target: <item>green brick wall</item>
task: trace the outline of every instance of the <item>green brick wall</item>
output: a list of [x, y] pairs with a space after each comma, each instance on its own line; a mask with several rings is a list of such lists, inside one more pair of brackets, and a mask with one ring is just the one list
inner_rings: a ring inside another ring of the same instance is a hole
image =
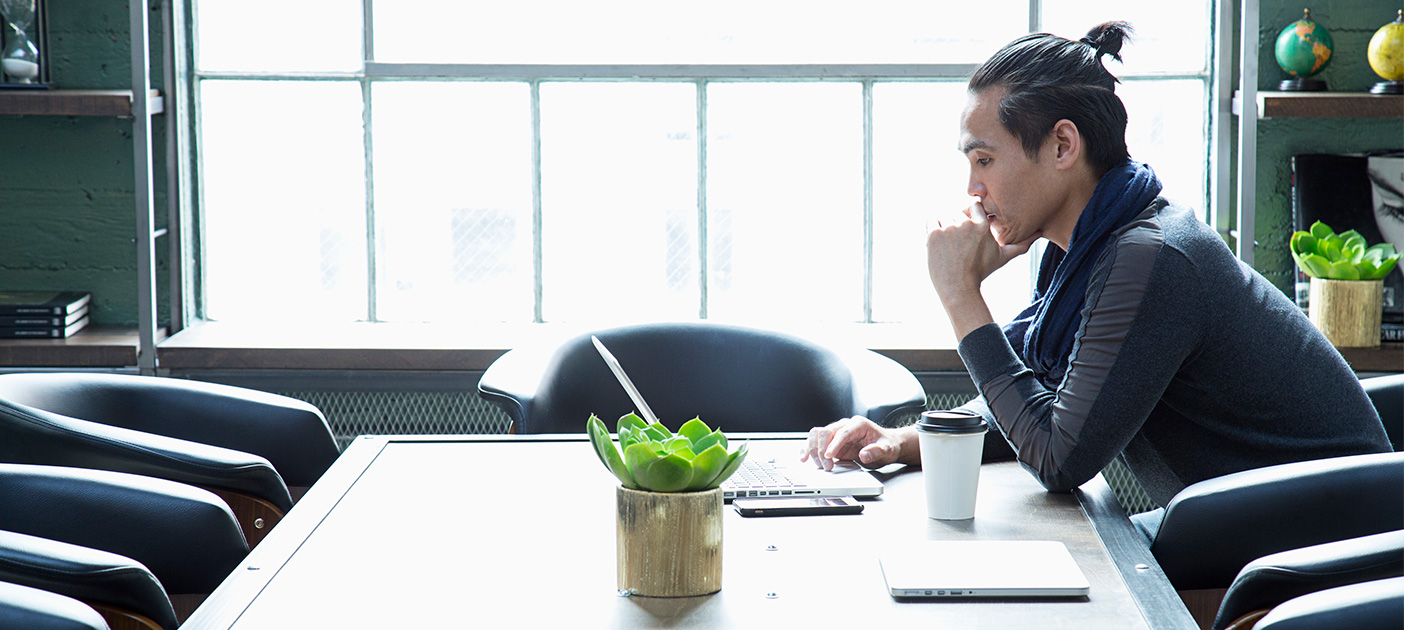
[[[135, 223], [132, 120], [119, 118], [0, 115], [0, 289], [69, 289], [93, 292], [92, 314], [95, 324], [134, 325], [137, 319]], [[74, 89], [121, 89], [130, 88], [129, 14], [126, 3], [89, 0], [48, 0], [50, 79], [56, 87]], [[157, 225], [165, 226], [164, 119], [159, 115], [153, 121], [154, 131]], [[158, 270], [168, 269], [164, 238], [157, 242]], [[167, 302], [164, 279], [159, 285], [159, 305]], [[149, 14], [154, 28], [160, 24], [161, 14], [155, 10]], [[161, 70], [159, 57], [152, 82], [159, 87]], [[164, 325], [170, 319], [163, 305], [160, 312]]]
[[[1294, 269], [1287, 245], [1292, 231], [1290, 156], [1303, 153], [1347, 153], [1404, 148], [1404, 119], [1267, 119], [1259, 121], [1256, 190], [1256, 237], [1259, 243], [1255, 257], [1255, 267], [1289, 295], [1293, 295]], [[1330, 91], [1366, 92], [1379, 80], [1367, 63], [1366, 48], [1376, 29], [1393, 20], [1401, 4], [1396, 0], [1318, 0], [1312, 1], [1260, 0], [1259, 59], [1259, 90], [1274, 91], [1285, 76], [1276, 63], [1274, 55], [1275, 38], [1285, 26], [1302, 18], [1302, 8], [1310, 7], [1313, 20], [1330, 30], [1334, 43], [1334, 55], [1327, 68], [1315, 77], [1325, 80]]]

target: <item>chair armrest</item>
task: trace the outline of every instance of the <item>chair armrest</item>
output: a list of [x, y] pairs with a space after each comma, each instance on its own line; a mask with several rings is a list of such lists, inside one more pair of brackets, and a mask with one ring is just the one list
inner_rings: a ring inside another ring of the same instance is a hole
[[477, 388], [480, 397], [498, 407], [506, 413], [514, 426], [518, 426], [529, 413], [539, 385], [546, 359], [545, 353], [535, 348], [524, 348], [510, 350], [494, 361], [484, 372], [479, 381]]
[[1395, 451], [1404, 450], [1404, 374], [1393, 374], [1395, 375], [1381, 376], [1361, 379], [1361, 384], [1380, 416], [1383, 425]]
[[27, 630], [109, 630], [109, 626], [94, 609], [70, 597], [26, 586], [0, 582], [0, 628], [23, 628]]
[[1223, 600], [1213, 627], [1221, 630], [1243, 615], [1272, 608], [1290, 599], [1321, 590], [1380, 579], [1404, 576], [1404, 529], [1343, 540], [1276, 553], [1252, 561], [1238, 574]]
[[869, 350], [844, 353], [844, 358], [850, 367], [854, 390], [855, 409], [866, 409], [866, 418], [884, 426], [893, 427], [906, 415], [920, 413], [926, 407], [926, 393], [917, 378], [906, 368], [891, 358]]
[[293, 398], [250, 389], [183, 379], [94, 373], [25, 373], [0, 376], [0, 399], [88, 421], [251, 453], [267, 459], [290, 486], [311, 486], [340, 454], [324, 415], [314, 406]]
[[1193, 484], [1173, 497], [1150, 549], [1177, 590], [1226, 588], [1243, 567], [1253, 560], [1269, 554], [1332, 541], [1396, 530], [1404, 520], [1404, 453], [1380, 453], [1291, 463], [1241, 472]]
[[164, 585], [168, 594], [209, 593], [248, 555], [249, 547], [229, 507], [208, 491], [172, 481], [114, 472], [74, 468], [0, 463], [0, 529], [41, 537], [118, 554], [132, 559], [147, 567]]
[[1334, 588], [1306, 595], [1287, 601], [1263, 617], [1253, 629], [1257, 630], [1354, 630], [1370, 628], [1404, 628], [1404, 577], [1397, 577]]
[[292, 507], [292, 499], [282, 479], [266, 459], [246, 452], [78, 419], [0, 400], [0, 462], [91, 468], [149, 476], [185, 483], [237, 491], [263, 499], [286, 511]]
[[174, 629], [178, 624], [172, 605], [160, 582], [147, 568], [134, 560], [116, 554], [48, 539], [0, 530], [0, 582], [23, 585], [67, 596], [91, 604], [100, 604], [136, 613], [154, 621], [163, 628]]

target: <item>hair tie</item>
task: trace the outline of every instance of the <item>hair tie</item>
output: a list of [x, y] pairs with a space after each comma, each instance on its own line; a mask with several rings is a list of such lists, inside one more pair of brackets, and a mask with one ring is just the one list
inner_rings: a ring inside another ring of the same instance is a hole
[[1096, 53], [1099, 57], [1103, 55], [1109, 55], [1118, 62], [1122, 61], [1119, 52], [1113, 52], [1106, 50], [1105, 43], [1101, 42], [1095, 41], [1088, 37], [1083, 37], [1077, 41], [1092, 47], [1093, 47]]

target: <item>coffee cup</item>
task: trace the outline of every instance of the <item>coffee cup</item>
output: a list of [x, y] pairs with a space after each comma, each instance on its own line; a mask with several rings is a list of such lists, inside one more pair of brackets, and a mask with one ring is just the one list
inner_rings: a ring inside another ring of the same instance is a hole
[[943, 520], [961, 520], [974, 518], [974, 514], [984, 439], [988, 426], [983, 417], [976, 413], [960, 410], [925, 411], [916, 425], [926, 490], [928, 518]]

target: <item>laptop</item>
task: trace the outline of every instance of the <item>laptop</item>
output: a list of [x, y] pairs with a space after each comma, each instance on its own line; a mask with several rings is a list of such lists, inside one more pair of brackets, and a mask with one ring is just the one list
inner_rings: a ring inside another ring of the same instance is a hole
[[1055, 541], [982, 540], [978, 541], [925, 541], [880, 552], [880, 564], [889, 592], [893, 597], [931, 599], [964, 598], [1083, 597], [1089, 593], [1089, 583], [1063, 543]]
[[809, 462], [800, 462], [795, 455], [768, 457], [752, 452], [733, 475], [722, 484], [723, 500], [729, 501], [735, 498], [804, 496], [820, 497], [851, 496], [858, 498], [875, 498], [883, 492], [883, 485], [873, 474], [855, 464], [836, 463], [832, 471], [826, 471]]

